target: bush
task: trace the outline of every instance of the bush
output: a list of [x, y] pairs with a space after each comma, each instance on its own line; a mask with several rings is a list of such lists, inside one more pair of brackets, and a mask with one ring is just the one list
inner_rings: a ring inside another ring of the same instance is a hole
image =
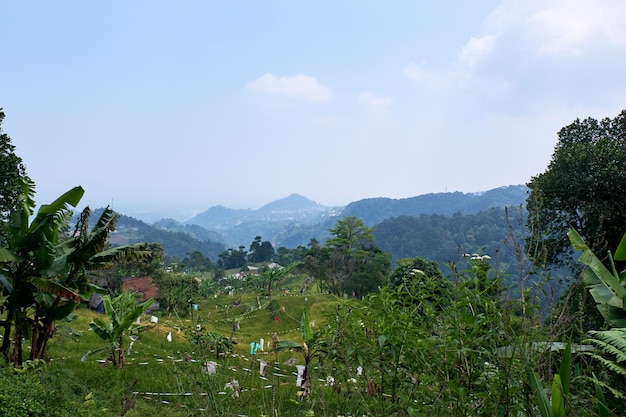
[[26, 373], [17, 373], [13, 370], [8, 368], [0, 368], [0, 415], [7, 417], [32, 417], [61, 416], [49, 406], [54, 401], [55, 393], [47, 391], [40, 383], [38, 379], [38, 375]]

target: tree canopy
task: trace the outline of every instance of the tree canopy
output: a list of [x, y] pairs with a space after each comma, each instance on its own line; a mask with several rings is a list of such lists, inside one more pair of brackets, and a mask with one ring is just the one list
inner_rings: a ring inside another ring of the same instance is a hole
[[2, 124], [5, 117], [5, 114], [0, 107], [0, 239], [6, 239], [5, 225], [8, 219], [9, 213], [16, 210], [18, 202], [18, 197], [21, 192], [21, 182], [20, 178], [26, 176], [26, 170], [21, 158], [15, 154], [15, 147], [12, 143], [10, 137], [3, 131]]
[[391, 262], [389, 255], [374, 245], [374, 236], [372, 230], [363, 224], [362, 220], [354, 216], [347, 216], [337, 221], [336, 225], [328, 230], [333, 235], [325, 243], [325, 247], [320, 247], [315, 240], [312, 240], [304, 262], [310, 274], [320, 280], [320, 284], [334, 294], [352, 294], [356, 296], [362, 296], [370, 292], [376, 291], [388, 274]]
[[595, 253], [604, 254], [617, 247], [626, 228], [626, 149], [626, 110], [623, 110], [615, 119], [606, 118], [600, 121], [590, 118], [583, 120], [578, 119], [558, 132], [558, 142], [546, 171], [531, 178], [528, 186], [531, 190], [527, 201], [528, 217], [527, 224], [531, 233], [528, 241], [530, 250], [535, 253], [535, 262], [540, 263], [558, 264], [571, 258], [572, 251], [566, 234], [570, 226], [577, 230]]

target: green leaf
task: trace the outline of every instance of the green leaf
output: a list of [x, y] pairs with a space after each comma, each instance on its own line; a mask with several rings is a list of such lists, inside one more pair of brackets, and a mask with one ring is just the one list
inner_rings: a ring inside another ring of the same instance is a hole
[[536, 374], [530, 368], [528, 371], [528, 378], [531, 389], [532, 394], [535, 395], [537, 405], [540, 411], [542, 417], [552, 417], [552, 413], [550, 403], [548, 399], [547, 395]]
[[626, 297], [626, 290], [621, 284], [619, 276], [615, 272], [611, 273], [588, 247], [578, 233], [571, 227], [567, 233], [573, 248], [582, 252], [578, 260], [583, 264], [587, 266], [582, 273], [583, 281], [596, 303], [598, 309], [607, 322], [613, 327], [622, 327], [626, 326], [626, 312], [624, 309], [624, 300]]
[[106, 326], [100, 326], [93, 322], [88, 324], [90, 327], [99, 338], [105, 341], [111, 341], [112, 339], [111, 334], [106, 330]]
[[563, 391], [563, 387], [561, 381], [560, 375], [556, 374], [554, 377], [552, 386], [551, 397], [551, 403], [552, 417], [565, 417], [565, 409]]
[[571, 341], [568, 341], [563, 354], [559, 371], [560, 380], [562, 385], [564, 395], [567, 396], [569, 395], [569, 391], [571, 374], [571, 349], [572, 351]]
[[617, 296], [623, 299], [626, 295], [626, 289], [622, 287], [619, 281], [619, 277], [612, 274], [608, 270], [589, 248], [577, 232], [572, 227], [568, 232], [568, 236], [574, 248], [575, 249], [583, 251], [578, 261], [588, 266], [594, 273], [597, 279], [606, 285]]
[[276, 346], [273, 350], [275, 352], [280, 352], [292, 350], [303, 350], [304, 348], [303, 346], [295, 342], [291, 341], [279, 341]]
[[620, 243], [615, 251], [614, 259], [620, 261], [626, 261], [626, 234], [624, 234], [620, 242]]
[[596, 394], [596, 398], [598, 406], [598, 417], [609, 417], [609, 408], [607, 407], [605, 398], [601, 386], [598, 382], [595, 374], [592, 374], [594, 381], [595, 390]]
[[379, 348], [382, 349], [386, 341], [386, 336], [384, 335], [380, 335], [378, 338], [378, 340]]
[[5, 276], [0, 274], [0, 281], [9, 294], [11, 294], [13, 291], [13, 286]]
[[34, 286], [39, 290], [44, 291], [51, 294], [74, 301], [74, 302], [79, 303], [82, 301], [82, 297], [78, 294], [70, 289], [65, 287], [62, 285], [49, 279], [41, 278], [32, 278], [31, 281]]
[[14, 262], [18, 259], [17, 258], [13, 252], [12, 252], [6, 248], [2, 247], [1, 249], [0, 247], [0, 263], [5, 263]]
[[313, 331], [311, 326], [309, 313], [308, 308], [304, 308], [303, 311], [301, 322], [302, 337], [305, 343], [307, 343], [311, 341], [313, 337]]
[[84, 362], [85, 362], [88, 357], [92, 355], [100, 352], [107, 351], [111, 349], [112, 345], [106, 345], [108, 346], [103, 346], [93, 350], [89, 350], [82, 358], [81, 361]]

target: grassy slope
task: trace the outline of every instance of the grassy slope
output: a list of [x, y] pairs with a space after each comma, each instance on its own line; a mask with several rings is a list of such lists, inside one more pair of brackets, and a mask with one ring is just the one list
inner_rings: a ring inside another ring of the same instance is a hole
[[[221, 296], [201, 302], [197, 311], [161, 317], [157, 326], [141, 334], [127, 358], [127, 366], [120, 371], [97, 361], [107, 355], [89, 357], [84, 363], [80, 360], [86, 352], [101, 345], [100, 341], [89, 329], [88, 324], [96, 313], [86, 310], [79, 310], [79, 319], [72, 323], [73, 328], [82, 332], [82, 337], [75, 341], [67, 339], [61, 330], [50, 346], [51, 363], [43, 374], [43, 380], [55, 393], [50, 407], [73, 407], [84, 416], [90, 411], [100, 416], [112, 415], [143, 416], [153, 414], [162, 416], [215, 415], [272, 415], [274, 410], [280, 415], [294, 415], [307, 405], [296, 401], [295, 366], [283, 364], [291, 357], [302, 363], [297, 352], [283, 353], [279, 356], [267, 351], [267, 342], [276, 331], [281, 340], [301, 342], [300, 323], [303, 308], [308, 307], [316, 327], [322, 326], [326, 311], [333, 311], [339, 299], [328, 295], [293, 296], [281, 294], [273, 297], [283, 309], [279, 321], [274, 321], [266, 307], [270, 298], [254, 295], [235, 297]], [[184, 331], [197, 322], [205, 328], [227, 336], [231, 335], [233, 318], [240, 320], [240, 328], [233, 337], [238, 342], [233, 353], [219, 361], [217, 374], [209, 378], [204, 372], [202, 364], [215, 358], [214, 354], [202, 352], [184, 338]], [[249, 342], [265, 339], [266, 350], [251, 357]], [[224, 385], [234, 379], [238, 381], [242, 390], [238, 398], [233, 398]], [[277, 367], [262, 378], [259, 374], [259, 359], [263, 359]], [[335, 398], [332, 405], [327, 398], [316, 405], [341, 409], [341, 398]], [[330, 390], [317, 380], [319, 394]], [[165, 340], [168, 332], [172, 333], [172, 343]], [[326, 376], [320, 373], [317, 377], [321, 381]], [[191, 393], [185, 396], [165, 394]]]

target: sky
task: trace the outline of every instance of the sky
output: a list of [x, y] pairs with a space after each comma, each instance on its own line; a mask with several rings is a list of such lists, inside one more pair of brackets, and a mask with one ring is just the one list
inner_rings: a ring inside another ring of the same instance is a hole
[[341, 206], [360, 199], [377, 197], [404, 198], [430, 193], [484, 191], [503, 186], [523, 184], [546, 169], [558, 139], [556, 132], [576, 119], [615, 117], [626, 105], [626, 3], [622, 0], [553, 0], [325, 1], [261, 0], [239, 1], [16, 1], [0, 0], [0, 104], [6, 115], [3, 126], [36, 185], [36, 202], [47, 203], [78, 184], [86, 191], [79, 208], [111, 206], [124, 215], [185, 218], [216, 205], [234, 208], [255, 208], [297, 192], [325, 206]]

